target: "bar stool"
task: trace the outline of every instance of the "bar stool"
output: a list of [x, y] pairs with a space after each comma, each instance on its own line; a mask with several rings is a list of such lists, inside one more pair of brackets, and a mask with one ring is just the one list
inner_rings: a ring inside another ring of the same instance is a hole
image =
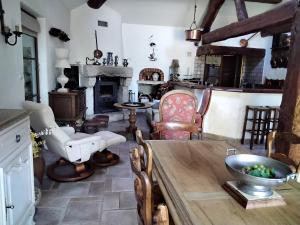
[[[241, 143], [244, 144], [246, 132], [250, 133], [250, 148], [252, 151], [253, 147], [253, 143], [258, 144], [259, 140], [261, 145], [262, 144], [263, 144], [265, 137], [268, 128], [267, 127], [269, 112], [270, 108], [262, 106], [246, 106], [246, 110], [243, 128]], [[248, 123], [250, 123], [250, 128], [247, 127]], [[250, 112], [254, 116], [250, 117]]]

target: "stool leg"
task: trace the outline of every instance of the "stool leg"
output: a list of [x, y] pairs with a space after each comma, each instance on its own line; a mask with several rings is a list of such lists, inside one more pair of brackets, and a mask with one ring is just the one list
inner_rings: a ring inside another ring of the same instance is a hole
[[268, 111], [270, 110], [268, 110], [264, 111], [264, 113], [262, 127], [262, 131], [261, 135], [260, 144], [263, 144], [265, 139], [266, 133], [266, 128], [268, 116]]
[[245, 115], [244, 122], [242, 135], [241, 144], [244, 144], [244, 142], [246, 130], [248, 117], [249, 108], [250, 107], [246, 106], [246, 110]]
[[[258, 112], [257, 127], [256, 132], [255, 143], [258, 144], [259, 138], [261, 131], [261, 124], [262, 116], [262, 112], [260, 109]], [[256, 121], [255, 122], [256, 124]]]
[[257, 117], [257, 111], [258, 110], [254, 109], [253, 116], [252, 130], [251, 132], [250, 147], [251, 151], [253, 149], [253, 145], [255, 132], [255, 129]]

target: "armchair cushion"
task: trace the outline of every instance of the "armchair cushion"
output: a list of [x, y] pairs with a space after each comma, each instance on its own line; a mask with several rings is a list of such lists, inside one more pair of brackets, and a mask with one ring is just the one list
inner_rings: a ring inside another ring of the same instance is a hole
[[106, 148], [107, 147], [111, 145], [118, 144], [124, 142], [126, 142], [126, 138], [124, 136], [108, 131], [100, 131], [92, 135], [94, 136], [101, 137], [101, 139], [105, 141]]

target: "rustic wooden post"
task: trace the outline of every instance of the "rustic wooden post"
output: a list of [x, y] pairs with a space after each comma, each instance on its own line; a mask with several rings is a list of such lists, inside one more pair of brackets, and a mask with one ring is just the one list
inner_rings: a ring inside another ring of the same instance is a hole
[[[287, 74], [285, 81], [280, 113], [278, 128], [278, 132], [290, 132], [295, 134], [299, 136], [300, 134], [300, 65], [299, 61], [300, 57], [300, 9], [298, 4], [295, 15], [293, 19], [293, 23], [291, 31], [291, 41], [289, 61], [288, 65]], [[276, 144], [276, 151], [281, 152], [287, 155], [298, 164], [300, 161], [300, 145], [289, 145], [283, 141], [279, 140]]]
[[248, 14], [246, 8], [245, 1], [243, 0], [234, 0], [235, 4], [236, 10], [238, 21], [240, 21], [244, 20], [248, 18]]

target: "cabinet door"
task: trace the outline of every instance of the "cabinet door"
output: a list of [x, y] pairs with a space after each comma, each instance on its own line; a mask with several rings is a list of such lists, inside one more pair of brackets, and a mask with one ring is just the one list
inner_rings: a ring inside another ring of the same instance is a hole
[[29, 156], [30, 152], [26, 147], [15, 159], [11, 161], [10, 165], [6, 168], [4, 172], [6, 187], [5, 186], [6, 192], [6, 206], [11, 208], [7, 208], [7, 219], [8, 225], [22, 224], [22, 222], [25, 218], [23, 217], [28, 214], [28, 210], [32, 208], [33, 203], [32, 182], [32, 176], [31, 172], [32, 172], [30, 164], [31, 157]]
[[5, 225], [7, 224], [6, 221], [7, 220], [6, 217], [6, 209], [5, 196], [4, 192], [5, 194], [4, 185], [4, 177], [3, 168], [0, 168], [0, 223], [1, 225]]

